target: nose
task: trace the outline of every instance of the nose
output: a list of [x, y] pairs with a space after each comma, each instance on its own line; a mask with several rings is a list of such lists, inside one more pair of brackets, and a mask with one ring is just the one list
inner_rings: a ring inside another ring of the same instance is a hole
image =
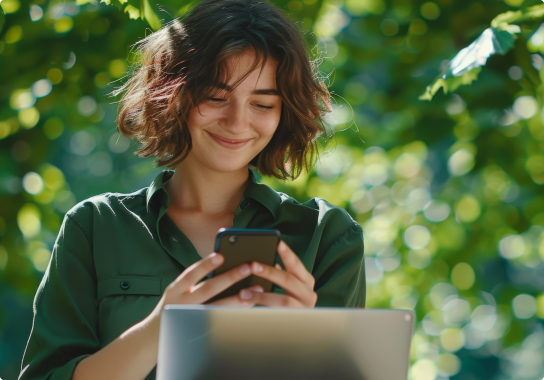
[[230, 133], [234, 135], [241, 135], [247, 132], [250, 128], [249, 118], [248, 111], [244, 103], [236, 100], [237, 99], [230, 99], [228, 106], [224, 107], [222, 116], [220, 122], [220, 126], [226, 130]]

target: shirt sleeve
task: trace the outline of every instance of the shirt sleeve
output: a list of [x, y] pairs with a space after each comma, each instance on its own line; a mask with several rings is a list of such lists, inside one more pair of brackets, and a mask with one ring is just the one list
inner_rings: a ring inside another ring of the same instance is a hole
[[96, 275], [92, 253], [90, 236], [74, 218], [67, 213], [64, 219], [52, 252], [51, 260], [38, 289], [34, 301], [34, 314], [32, 331], [24, 355], [19, 380], [42, 379], [58, 380], [71, 378], [77, 363], [99, 349], [96, 285]]
[[353, 222], [351, 226], [333, 242], [313, 272], [316, 280], [315, 290], [318, 296], [318, 298], [316, 306], [329, 307], [364, 307], [366, 299], [366, 281], [365, 272], [363, 231], [359, 224]]

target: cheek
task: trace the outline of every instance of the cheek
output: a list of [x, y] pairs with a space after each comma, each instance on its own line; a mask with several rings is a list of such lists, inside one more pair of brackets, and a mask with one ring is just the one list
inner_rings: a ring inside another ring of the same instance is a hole
[[196, 127], [204, 125], [208, 123], [216, 117], [214, 110], [209, 107], [201, 104], [199, 107], [195, 107], [190, 110], [188, 116], [188, 126], [190, 131], [194, 130]]
[[258, 118], [259, 133], [268, 140], [271, 139], [277, 128], [281, 117], [281, 112], [271, 114]]

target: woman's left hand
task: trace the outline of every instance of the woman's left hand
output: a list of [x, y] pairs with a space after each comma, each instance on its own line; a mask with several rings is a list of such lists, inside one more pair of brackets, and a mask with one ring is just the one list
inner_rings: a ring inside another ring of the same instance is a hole
[[245, 290], [240, 294], [241, 298], [251, 299], [253, 303], [264, 306], [279, 307], [315, 307], [317, 300], [317, 295], [314, 291], [315, 280], [311, 273], [308, 272], [303, 264], [296, 254], [291, 250], [285, 242], [280, 241], [277, 248], [280, 257], [285, 267], [283, 271], [278, 264], [274, 267], [257, 262], [252, 262], [250, 266], [252, 273], [257, 276], [268, 280], [285, 290], [285, 295], [276, 293]]

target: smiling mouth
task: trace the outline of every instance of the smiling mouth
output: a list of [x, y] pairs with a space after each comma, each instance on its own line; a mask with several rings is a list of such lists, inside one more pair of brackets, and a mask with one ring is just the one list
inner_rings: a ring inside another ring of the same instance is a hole
[[212, 133], [208, 131], [206, 131], [213, 139], [221, 145], [230, 148], [236, 148], [240, 147], [244, 145], [252, 139], [244, 139], [246, 140], [234, 139], [226, 138]]

